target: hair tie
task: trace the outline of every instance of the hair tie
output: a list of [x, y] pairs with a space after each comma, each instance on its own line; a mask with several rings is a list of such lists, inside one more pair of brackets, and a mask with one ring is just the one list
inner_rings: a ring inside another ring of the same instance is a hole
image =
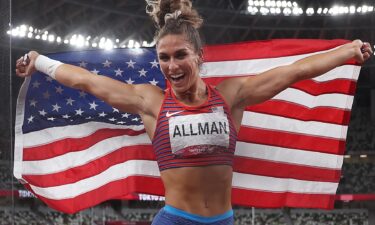
[[146, 13], [150, 15], [152, 15], [156, 9], [159, 3], [159, 0], [146, 0], [147, 5], [146, 6]]
[[167, 13], [164, 18], [165, 23], [170, 19], [176, 19], [180, 16], [182, 12], [179, 10], [177, 10], [172, 13]]

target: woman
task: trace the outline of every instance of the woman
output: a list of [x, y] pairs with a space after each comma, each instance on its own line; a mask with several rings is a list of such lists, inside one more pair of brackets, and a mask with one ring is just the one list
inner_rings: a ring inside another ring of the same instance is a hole
[[151, 5], [151, 13], [159, 29], [156, 38], [156, 47], [161, 70], [170, 84], [170, 88], [164, 91], [151, 84], [130, 85], [102, 76], [96, 76], [84, 69], [52, 60], [33, 51], [28, 53], [28, 60], [21, 58], [17, 61], [16, 74], [22, 77], [28, 76], [37, 70], [43, 72], [65, 85], [91, 93], [121, 111], [139, 114], [143, 121], [147, 133], [152, 141], [165, 189], [166, 205], [154, 219], [153, 224], [233, 224], [233, 212], [231, 206], [232, 165], [236, 139], [245, 107], [268, 100], [297, 81], [312, 78], [330, 70], [353, 58], [359, 63], [366, 61], [372, 53], [371, 45], [356, 40], [332, 51], [308, 57], [289, 65], [276, 68], [255, 76], [227, 79], [215, 87], [206, 84], [199, 75], [202, 58], [202, 44], [197, 30], [203, 22], [188, 0], [162, 0]]

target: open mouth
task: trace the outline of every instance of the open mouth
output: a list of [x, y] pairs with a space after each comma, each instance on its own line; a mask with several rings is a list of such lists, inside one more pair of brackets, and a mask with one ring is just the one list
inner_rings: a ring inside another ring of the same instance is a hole
[[174, 75], [171, 75], [170, 77], [173, 82], [177, 82], [183, 79], [184, 78], [184, 74], [178, 74]]

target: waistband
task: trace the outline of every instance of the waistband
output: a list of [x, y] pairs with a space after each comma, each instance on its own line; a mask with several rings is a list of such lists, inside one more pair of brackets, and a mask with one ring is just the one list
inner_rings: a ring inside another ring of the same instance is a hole
[[184, 211], [173, 207], [169, 205], [165, 205], [163, 209], [167, 212], [174, 215], [202, 223], [212, 223], [226, 219], [233, 216], [233, 210], [229, 210], [226, 212], [222, 214], [210, 217], [207, 217], [194, 214], [190, 213]]

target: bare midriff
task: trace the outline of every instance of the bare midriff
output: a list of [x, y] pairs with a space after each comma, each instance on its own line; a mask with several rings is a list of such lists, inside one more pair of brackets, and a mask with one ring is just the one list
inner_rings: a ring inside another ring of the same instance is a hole
[[225, 165], [213, 165], [215, 166], [195, 167], [188, 167], [164, 170], [160, 173], [165, 187], [166, 204], [193, 214], [209, 217], [219, 215], [224, 213], [231, 209], [231, 195], [232, 173], [232, 167]]

